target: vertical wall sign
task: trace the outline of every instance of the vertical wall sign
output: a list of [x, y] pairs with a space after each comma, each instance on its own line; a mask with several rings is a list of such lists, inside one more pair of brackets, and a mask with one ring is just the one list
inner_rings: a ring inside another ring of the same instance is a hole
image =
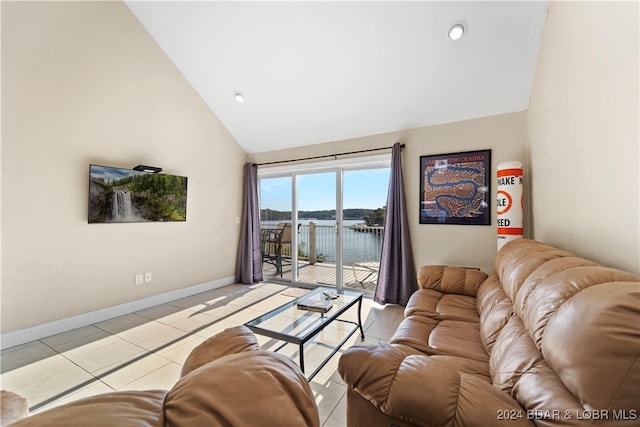
[[522, 163], [515, 161], [501, 163], [497, 168], [497, 249], [500, 250], [503, 245], [512, 240], [523, 237], [523, 212], [524, 208], [523, 191], [523, 168]]

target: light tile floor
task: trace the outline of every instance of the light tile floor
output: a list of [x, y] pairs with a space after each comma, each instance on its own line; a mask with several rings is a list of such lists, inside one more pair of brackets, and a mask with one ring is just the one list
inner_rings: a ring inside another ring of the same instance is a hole
[[[28, 400], [33, 414], [84, 397], [120, 390], [170, 389], [178, 379], [183, 362], [192, 349], [207, 338], [229, 327], [240, 325], [294, 298], [289, 287], [279, 284], [262, 283], [253, 285], [234, 284], [108, 320], [4, 350], [0, 353], [0, 387], [20, 394]], [[348, 346], [363, 343], [356, 332], [311, 381], [323, 427], [346, 427], [346, 386], [337, 372], [338, 358]], [[366, 337], [364, 344], [373, 344], [388, 340], [403, 318], [403, 307], [390, 305], [382, 306], [365, 297], [362, 307], [362, 318]], [[305, 364], [309, 373], [330, 353], [332, 344], [337, 343], [346, 335], [340, 322], [334, 322], [305, 347]], [[258, 340], [263, 349], [274, 350], [282, 343], [259, 335]], [[298, 362], [297, 346], [287, 345], [278, 351]], [[358, 320], [355, 306], [345, 314], [344, 318]]]

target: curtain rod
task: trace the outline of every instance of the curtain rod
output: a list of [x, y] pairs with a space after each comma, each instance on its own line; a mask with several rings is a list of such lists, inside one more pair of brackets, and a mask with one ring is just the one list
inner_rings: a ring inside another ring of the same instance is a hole
[[[393, 148], [393, 146], [389, 146], [391, 147], [386, 147], [370, 149], [339, 153], [324, 155], [315, 156], [303, 158], [278, 161], [267, 162], [261, 163], [254, 163], [255, 166], [260, 166], [294, 162], [312, 160], [330, 157], [334, 157], [335, 160], [339, 156], [357, 154], [375, 151], [388, 150]], [[401, 144], [400, 148], [405, 148], [405, 144]]]

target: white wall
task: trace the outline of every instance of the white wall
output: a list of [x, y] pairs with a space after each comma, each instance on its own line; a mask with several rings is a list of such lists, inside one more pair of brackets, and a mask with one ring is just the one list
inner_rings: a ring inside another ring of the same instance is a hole
[[527, 118], [528, 126], [528, 146], [532, 171], [533, 227], [535, 238], [611, 266], [640, 273], [640, 257], [639, 150], [640, 144], [639, 75], [639, 2], [551, 2], [544, 31]]
[[[233, 277], [239, 229], [234, 220], [241, 212], [240, 197], [244, 152], [122, 2], [2, 2], [2, 333], [12, 331], [212, 281]], [[129, 168], [137, 164], [161, 165], [166, 173], [188, 176], [187, 222], [179, 223], [87, 224], [88, 174], [90, 163]], [[134, 273], [153, 272], [152, 284], [134, 286]]]
[[436, 225], [419, 224], [420, 180], [419, 156], [485, 149], [492, 149], [492, 178], [491, 191], [495, 196], [496, 186], [496, 165], [509, 160], [525, 161], [525, 146], [526, 112], [513, 113], [451, 123], [322, 144], [312, 145], [286, 150], [249, 154], [249, 161], [265, 162], [391, 146], [396, 142], [402, 142], [406, 144], [403, 154], [403, 174], [410, 225], [410, 231], [416, 268], [426, 264], [446, 264], [478, 267], [487, 272], [491, 272], [497, 247], [495, 202], [492, 206], [492, 226]]

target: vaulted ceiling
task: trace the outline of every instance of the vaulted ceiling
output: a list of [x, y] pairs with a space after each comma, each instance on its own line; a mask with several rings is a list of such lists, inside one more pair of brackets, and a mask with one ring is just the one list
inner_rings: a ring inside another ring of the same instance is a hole
[[[376, 134], [527, 109], [548, 3], [542, 1], [350, 2], [304, 2], [126, 1], [127, 5], [247, 153], [252, 153]], [[466, 30], [461, 39], [452, 42], [447, 33], [454, 23], [462, 23]], [[242, 104], [235, 99], [238, 92], [244, 97]]]

